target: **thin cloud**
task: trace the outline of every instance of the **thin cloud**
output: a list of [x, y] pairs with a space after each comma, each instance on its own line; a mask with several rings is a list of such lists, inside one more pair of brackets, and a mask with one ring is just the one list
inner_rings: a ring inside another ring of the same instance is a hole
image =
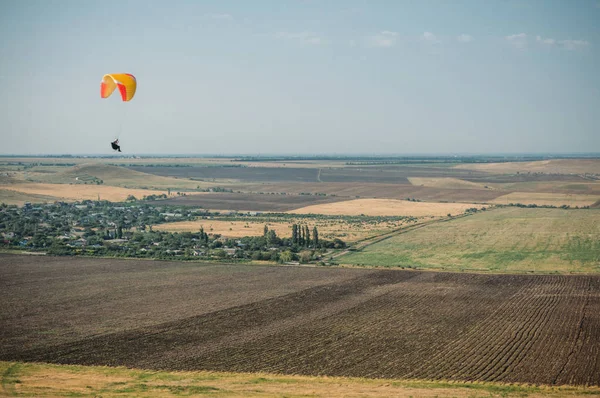
[[459, 42], [466, 43], [471, 42], [475, 39], [470, 35], [466, 34], [462, 34], [456, 37]]
[[582, 49], [589, 46], [590, 42], [583, 40], [561, 40], [557, 43], [567, 50], [577, 50]]
[[430, 32], [424, 32], [422, 36], [422, 39], [430, 43], [439, 43], [442, 42], [438, 39], [436, 35]]
[[515, 34], [507, 36], [505, 36], [505, 39], [512, 45], [516, 48], [519, 49], [523, 49], [527, 47], [527, 35], [524, 33], [518, 33], [520, 34]]
[[542, 38], [540, 35], [536, 36], [536, 42], [537, 42], [544, 45], [553, 46], [556, 44], [556, 40], [551, 38]]
[[387, 48], [392, 47], [395, 45], [398, 34], [397, 32], [390, 31], [382, 31], [378, 34], [369, 37], [369, 44], [374, 47], [380, 47]]
[[289, 40], [299, 42], [304, 44], [317, 45], [322, 44], [323, 40], [318, 36], [314, 33], [304, 31], [306, 32], [277, 32], [275, 36], [280, 39]]

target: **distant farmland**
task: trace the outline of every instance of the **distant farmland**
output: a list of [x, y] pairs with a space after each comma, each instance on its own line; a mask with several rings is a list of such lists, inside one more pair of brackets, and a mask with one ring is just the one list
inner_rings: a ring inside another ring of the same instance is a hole
[[227, 186], [234, 190], [257, 192], [282, 192], [298, 194], [303, 192], [318, 193], [323, 193], [349, 198], [378, 198], [399, 199], [414, 198], [420, 200], [438, 202], [443, 201], [454, 202], [486, 202], [510, 192], [510, 190], [474, 189], [465, 189], [463, 183], [453, 188], [446, 188], [419, 186], [408, 184], [389, 184], [365, 182], [360, 184], [354, 183], [281, 183], [255, 183], [231, 184]]
[[490, 175], [484, 172], [447, 168], [423, 167], [413, 166], [357, 167], [320, 168], [264, 167], [158, 167], [129, 166], [133, 170], [163, 176], [200, 179], [208, 181], [215, 179], [263, 182], [363, 182], [397, 184], [409, 184], [408, 177], [432, 177], [443, 176], [459, 178], [468, 177], [482, 177]]
[[201, 207], [206, 209], [223, 210], [254, 211], [286, 211], [313, 204], [330, 203], [346, 199], [328, 196], [300, 195], [281, 195], [259, 194], [217, 193], [207, 193], [205, 194], [192, 194], [185, 196], [168, 199], [155, 202], [157, 206], [167, 204], [171, 205]]
[[243, 266], [77, 258], [40, 258], [0, 255], [0, 278], [3, 288], [3, 299], [0, 303], [0, 360], [137, 367], [149, 369], [204, 370], [290, 374], [505, 382], [559, 385], [600, 385], [600, 276], [479, 275], [410, 271]]
[[155, 175], [211, 181], [215, 179], [250, 181], [286, 181], [309, 182], [317, 182], [318, 169], [304, 168], [284, 168], [262, 167], [164, 167], [160, 166], [150, 167], [145, 167], [133, 166], [128, 169]]

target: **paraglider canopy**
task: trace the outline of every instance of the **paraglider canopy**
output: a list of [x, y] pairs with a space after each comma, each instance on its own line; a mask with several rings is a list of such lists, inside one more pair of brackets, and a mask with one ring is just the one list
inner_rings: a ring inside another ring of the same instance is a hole
[[118, 86], [123, 102], [130, 101], [134, 96], [136, 91], [137, 85], [136, 79], [133, 75], [125, 73], [120, 73], [116, 74], [108, 74], [104, 75], [101, 84], [101, 98], [108, 98], [115, 90]]

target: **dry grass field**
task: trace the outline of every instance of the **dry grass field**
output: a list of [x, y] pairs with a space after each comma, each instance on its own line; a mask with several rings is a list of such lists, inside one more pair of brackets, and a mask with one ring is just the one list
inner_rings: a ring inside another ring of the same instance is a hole
[[546, 181], [531, 181], [529, 182], [503, 183], [489, 183], [489, 187], [503, 191], [507, 193], [514, 192], [529, 192], [552, 193], [564, 193], [577, 194], [600, 195], [600, 182], [594, 182], [588, 181], [584, 182]]
[[415, 202], [402, 200], [386, 199], [355, 199], [341, 202], [313, 205], [289, 211], [289, 213], [298, 214], [350, 215], [387, 216], [407, 216], [422, 217], [427, 216], [440, 217], [449, 214], [455, 215], [462, 214], [466, 209], [475, 207], [478, 208], [489, 207], [485, 205], [469, 203], [445, 203]]
[[61, 199], [51, 196], [45, 195], [31, 194], [5, 189], [0, 184], [0, 203], [4, 203], [10, 205], [16, 205], [20, 206], [27, 202], [34, 203], [54, 202]]
[[495, 383], [454, 383], [397, 380], [389, 379], [378, 380], [359, 378], [298, 376], [261, 373], [234, 373], [201, 371], [183, 372], [152, 371], [119, 367], [109, 367], [20, 363], [14, 362], [0, 362], [0, 373], [2, 377], [2, 392], [4, 396], [68, 397], [76, 396], [88, 397], [121, 397], [127, 395], [139, 397], [172, 397], [202, 395], [225, 397], [255, 397], [259, 398], [282, 397], [322, 397], [327, 398], [360, 397], [364, 398], [375, 397], [406, 398], [412, 397], [431, 398], [441, 397], [474, 398], [516, 397], [523, 398], [553, 398], [572, 396], [600, 397], [600, 388], [562, 387], [533, 386]]
[[276, 217], [266, 222], [248, 221], [203, 220], [176, 222], [154, 225], [152, 229], [173, 232], [197, 232], [201, 227], [208, 233], [219, 234], [225, 237], [236, 238], [247, 236], [263, 236], [265, 224], [270, 230], [274, 230], [279, 237], [291, 237], [292, 224], [306, 224], [310, 227], [316, 226], [322, 239], [332, 240], [338, 238], [348, 242], [353, 242], [388, 232], [405, 224], [401, 221], [383, 221], [376, 224], [364, 223], [353, 223], [343, 220], [321, 219], [308, 220], [300, 218], [296, 219], [283, 219], [279, 222]]
[[[0, 195], [7, 191], [7, 198], [11, 197], [8, 193], [12, 192], [21, 193], [28, 195], [42, 195], [51, 198], [49, 201], [58, 200], [84, 200], [84, 199], [97, 200], [99, 196], [101, 200], [118, 201], [124, 201], [129, 195], [133, 195], [140, 200], [144, 196], [155, 194], [166, 194], [166, 191], [162, 191], [139, 189], [133, 189], [101, 185], [65, 184], [29, 183], [16, 183], [14, 184], [0, 186]], [[45, 202], [45, 200], [32, 200], [35, 202]], [[0, 202], [3, 202], [3, 196], [0, 196]]]
[[590, 206], [600, 199], [600, 195], [586, 195], [578, 194], [556, 193], [532, 192], [515, 192], [498, 197], [490, 202], [492, 203], [499, 204], [524, 204], [549, 205], [559, 207], [565, 205], [576, 207]]
[[[600, 386], [600, 276], [463, 274], [444, 272], [307, 267], [278, 267], [107, 259], [46, 257], [0, 255], [0, 278], [4, 300], [0, 301], [0, 360], [8, 362], [40, 362], [75, 365], [125, 366], [129, 368], [160, 370], [230, 372], [382, 379], [381, 384], [391, 379], [472, 382], [527, 383], [547, 385]], [[19, 366], [4, 365], [3, 388], [17, 388], [13, 375], [19, 374]], [[120, 379], [123, 394], [134, 394], [138, 387]], [[155, 391], [155, 380], [146, 384], [146, 390]], [[220, 388], [205, 381], [200, 386]]]
[[600, 272], [600, 210], [531, 209], [511, 207], [512, 208], [495, 209], [443, 223], [436, 223], [399, 235], [339, 258], [340, 263], [396, 267], [396, 266], [456, 270], [484, 270], [500, 272]]
[[117, 186], [131, 188], [156, 189], [166, 190], [168, 188], [173, 190], [180, 189], [187, 189], [206, 188], [213, 187], [214, 184], [207, 182], [194, 181], [172, 177], [166, 177], [133, 170], [129, 168], [95, 163], [93, 164], [83, 164], [70, 167], [62, 167], [54, 172], [49, 172], [47, 167], [42, 166], [34, 167], [25, 173], [21, 172], [22, 178], [26, 178], [35, 182], [50, 183], [77, 184], [94, 183], [94, 178], [101, 180], [103, 185]]
[[457, 168], [481, 171], [497, 174], [530, 173], [563, 174], [600, 174], [600, 159], [554, 159], [547, 160], [528, 162], [485, 163], [481, 164], [461, 164], [453, 167]]

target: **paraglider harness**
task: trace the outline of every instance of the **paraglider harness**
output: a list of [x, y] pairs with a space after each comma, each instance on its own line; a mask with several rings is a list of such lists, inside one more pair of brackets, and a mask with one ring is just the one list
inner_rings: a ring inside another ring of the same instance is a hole
[[118, 141], [120, 140], [116, 139], [115, 141], [111, 142], [111, 146], [113, 150], [119, 150], [117, 151], [121, 152], [120, 146], [118, 145]]

